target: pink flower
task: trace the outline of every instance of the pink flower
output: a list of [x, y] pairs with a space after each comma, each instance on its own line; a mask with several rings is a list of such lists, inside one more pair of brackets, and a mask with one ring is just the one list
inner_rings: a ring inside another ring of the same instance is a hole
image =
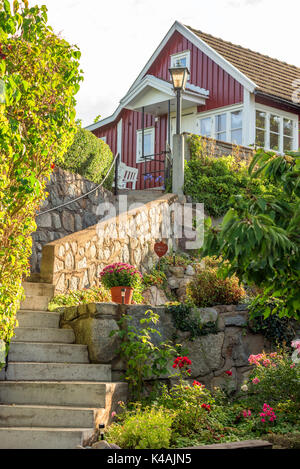
[[252, 383], [257, 384], [260, 382], [259, 378], [255, 377], [252, 381]]
[[111, 416], [113, 419], [116, 415], [116, 413], [114, 410], [111, 414]]
[[295, 367], [297, 365], [294, 363], [291, 365], [290, 366], [291, 369]]

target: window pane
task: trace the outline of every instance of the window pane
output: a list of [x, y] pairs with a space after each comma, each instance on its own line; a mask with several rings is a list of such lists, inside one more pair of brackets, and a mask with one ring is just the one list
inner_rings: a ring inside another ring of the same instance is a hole
[[293, 149], [293, 138], [284, 136], [284, 151], [292, 151]]
[[221, 133], [216, 133], [216, 138], [217, 140], [226, 141], [226, 132], [219, 132]]
[[280, 143], [279, 135], [271, 132], [270, 135], [270, 147], [272, 150], [279, 151], [279, 147]]
[[273, 132], [279, 133], [280, 129], [280, 117], [273, 115], [271, 115], [270, 118], [270, 131]]
[[152, 135], [150, 134], [146, 134], [145, 132], [144, 139], [144, 154], [147, 155], [151, 155], [152, 153]]
[[200, 124], [200, 134], [204, 136], [210, 137], [211, 135], [211, 118], [209, 117], [210, 118], [201, 119]]
[[284, 135], [292, 137], [293, 135], [293, 129], [292, 120], [283, 118], [285, 119], [283, 120], [284, 128]]
[[224, 130], [226, 135], [226, 114], [223, 114], [216, 116], [216, 132], [224, 132]]
[[242, 111], [231, 112], [231, 129], [241, 129], [242, 127]]
[[242, 145], [242, 129], [236, 129], [238, 130], [233, 130], [231, 133], [231, 139], [232, 143], [234, 143], [238, 145]]
[[256, 111], [256, 127], [258, 128], [265, 129], [266, 125], [266, 112]]
[[256, 130], [256, 145], [260, 147], [265, 147], [265, 131], [257, 129]]

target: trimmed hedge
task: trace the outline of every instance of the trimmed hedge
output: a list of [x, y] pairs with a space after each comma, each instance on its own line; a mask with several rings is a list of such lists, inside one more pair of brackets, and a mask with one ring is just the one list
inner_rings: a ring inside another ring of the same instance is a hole
[[[79, 174], [87, 179], [96, 183], [99, 185], [107, 173], [113, 161], [114, 156], [108, 145], [89, 131], [79, 127], [72, 145], [65, 154], [63, 160], [58, 162], [58, 166], [73, 173]], [[114, 177], [114, 170], [112, 169], [111, 173], [104, 183], [104, 187], [109, 190], [111, 190]]]

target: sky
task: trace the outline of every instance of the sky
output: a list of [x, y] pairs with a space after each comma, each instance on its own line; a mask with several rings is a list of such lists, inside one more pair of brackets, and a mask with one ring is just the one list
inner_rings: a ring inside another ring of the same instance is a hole
[[81, 119], [83, 126], [92, 124], [96, 116], [107, 117], [112, 114], [127, 91], [172, 25], [175, 20], [202, 31], [300, 67], [299, 28], [300, 0], [121, 0], [29, 0], [30, 4], [46, 5], [48, 9], [48, 21], [56, 33], [60, 33], [69, 42], [78, 46], [82, 52], [81, 65], [84, 72], [84, 81], [77, 96], [77, 119]]

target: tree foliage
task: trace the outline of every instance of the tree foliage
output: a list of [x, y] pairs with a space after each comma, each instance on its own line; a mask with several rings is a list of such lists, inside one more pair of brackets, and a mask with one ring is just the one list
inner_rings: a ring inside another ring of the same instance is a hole
[[[229, 261], [229, 265], [224, 264], [224, 273], [231, 275], [235, 272], [241, 280], [248, 284], [256, 284], [264, 289], [263, 296], [256, 300], [261, 301], [262, 297], [267, 301], [270, 296], [281, 299], [280, 305], [280, 316], [287, 316], [299, 318], [300, 302], [300, 153], [290, 153], [284, 156], [259, 149], [249, 166], [249, 173], [253, 179], [259, 177], [281, 188], [280, 197], [268, 192], [259, 197], [251, 195], [235, 195], [230, 199], [231, 207], [227, 212], [221, 225], [215, 229], [208, 224], [203, 255], [211, 255], [222, 256], [223, 261]], [[263, 315], [267, 318], [271, 313], [271, 309], [267, 307]], [[272, 314], [277, 313], [277, 308], [273, 308]]]
[[5, 88], [0, 105], [0, 288], [0, 339], [8, 343], [13, 335], [16, 313], [23, 292], [21, 282], [29, 273], [28, 259], [31, 253], [31, 233], [36, 229], [35, 214], [45, 197], [45, 186], [50, 176], [55, 158], [63, 155], [73, 139], [76, 130], [75, 121], [75, 96], [82, 78], [79, 69], [80, 52], [77, 47], [73, 46], [54, 34], [52, 28], [47, 25], [47, 10], [45, 6], [30, 8], [27, 0], [13, 2], [13, 12], [8, 0], [0, 0], [0, 81]]

